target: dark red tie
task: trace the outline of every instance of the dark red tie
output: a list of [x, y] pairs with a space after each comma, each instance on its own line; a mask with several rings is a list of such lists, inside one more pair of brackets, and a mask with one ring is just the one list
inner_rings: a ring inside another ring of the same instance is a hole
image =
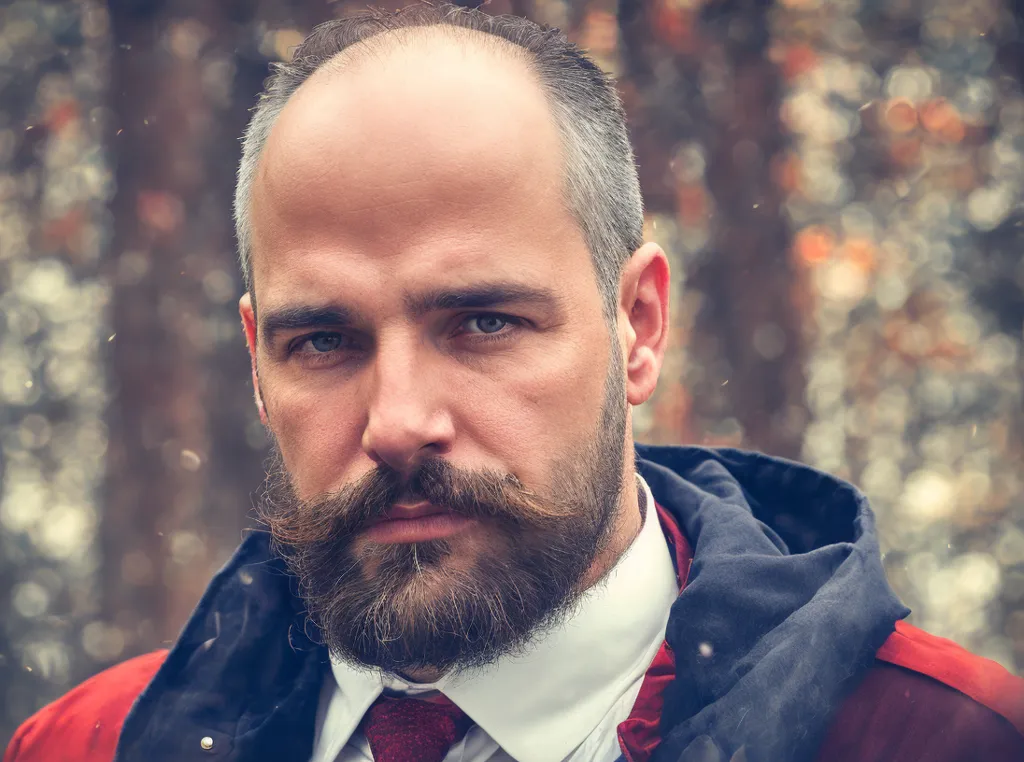
[[441, 762], [453, 744], [462, 739], [473, 723], [471, 719], [448, 699], [440, 695], [429, 700], [404, 697], [390, 697], [382, 695], [368, 710], [361, 723], [361, 728], [370, 746], [375, 762]]

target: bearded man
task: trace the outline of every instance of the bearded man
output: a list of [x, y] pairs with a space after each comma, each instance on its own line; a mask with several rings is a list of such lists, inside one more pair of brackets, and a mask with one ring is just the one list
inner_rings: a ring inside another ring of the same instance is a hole
[[311, 762], [586, 762], [662, 760], [1007, 762], [1024, 759], [1024, 683], [997, 665], [901, 622], [908, 612], [885, 583], [871, 510], [849, 484], [799, 465], [740, 451], [633, 445], [630, 410], [651, 396], [660, 373], [669, 322], [669, 266], [662, 249], [642, 240], [642, 203], [621, 105], [611, 80], [563, 37], [519, 18], [495, 18], [447, 6], [422, 6], [396, 15], [373, 13], [320, 25], [268, 82], [244, 139], [235, 217], [247, 290], [240, 303], [259, 412], [276, 446], [260, 514], [267, 530], [250, 534], [210, 586], [172, 650], [140, 657], [97, 676], [27, 721], [8, 749], [6, 762], [212, 760]]

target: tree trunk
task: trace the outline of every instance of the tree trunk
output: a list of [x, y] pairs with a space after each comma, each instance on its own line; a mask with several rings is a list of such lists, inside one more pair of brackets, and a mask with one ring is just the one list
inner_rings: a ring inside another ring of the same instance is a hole
[[[688, 437], [712, 444], [737, 444], [789, 457], [800, 454], [804, 418], [803, 340], [794, 295], [798, 282], [788, 260], [789, 235], [780, 211], [781, 196], [772, 178], [772, 159], [785, 144], [778, 116], [781, 91], [780, 77], [766, 55], [769, 27], [765, 2], [729, 2], [708, 4], [700, 14], [668, 2], [643, 3], [623, 0], [618, 10], [624, 45], [626, 92], [648, 212], [668, 214], [693, 227], [707, 226], [709, 244], [689, 261], [677, 256], [691, 303], [699, 293], [699, 306], [687, 346], [675, 350], [686, 354], [686, 388], [674, 392], [686, 398], [685, 404], [669, 405], [680, 417], [659, 420], [652, 435], [659, 440]], [[687, 171], [677, 165], [679, 150], [696, 144], [705, 170]], [[670, 377], [662, 383], [680, 382]]]
[[328, 17], [327, 2], [303, 3], [298, 11], [285, 2], [262, 3], [258, 13], [268, 32], [254, 40], [254, 8], [247, 2], [117, 0], [110, 3], [115, 46], [111, 103], [116, 115], [117, 193], [112, 206], [115, 229], [111, 274], [114, 285], [112, 375], [117, 383], [109, 413], [110, 443], [106, 502], [102, 531], [104, 617], [124, 638], [125, 653], [111, 653], [112, 660], [171, 642], [211, 577], [237, 544], [251, 506], [250, 494], [261, 484], [265, 441], [253, 407], [247, 356], [236, 313], [241, 290], [231, 218], [231, 202], [241, 134], [271, 58], [284, 55], [315, 23]]

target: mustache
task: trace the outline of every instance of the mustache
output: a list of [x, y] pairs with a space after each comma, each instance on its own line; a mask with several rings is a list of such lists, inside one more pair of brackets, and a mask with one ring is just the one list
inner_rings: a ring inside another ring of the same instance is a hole
[[397, 502], [427, 502], [461, 516], [500, 522], [520, 528], [542, 529], [552, 525], [572, 511], [570, 507], [557, 505], [540, 498], [512, 474], [483, 470], [472, 471], [456, 468], [442, 458], [423, 460], [411, 474], [405, 475], [383, 463], [342, 489], [304, 501], [297, 499], [282, 464], [274, 463], [268, 473], [267, 489], [259, 508], [260, 519], [270, 530], [276, 543], [291, 546], [339, 540], [351, 537], [377, 519], [383, 518]]

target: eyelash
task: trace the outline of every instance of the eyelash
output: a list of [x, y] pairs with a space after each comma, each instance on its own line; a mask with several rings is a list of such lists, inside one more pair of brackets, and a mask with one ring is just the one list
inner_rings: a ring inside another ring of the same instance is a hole
[[525, 321], [521, 319], [499, 313], [475, 313], [464, 317], [459, 324], [461, 326], [467, 322], [473, 320], [479, 320], [487, 318], [497, 318], [506, 323], [506, 327], [497, 333], [485, 334], [487, 333], [472, 334], [472, 341], [479, 343], [487, 343], [495, 341], [507, 340], [510, 334], [515, 333], [517, 329], [521, 328]]
[[327, 352], [304, 351], [303, 347], [315, 339], [322, 337], [339, 336], [344, 338], [344, 335], [339, 332], [333, 331], [317, 331], [317, 332], [298, 337], [291, 342], [288, 346], [287, 352], [289, 357], [301, 357], [304, 362], [314, 364], [326, 363], [333, 360], [335, 353], [344, 347]]
[[[469, 334], [465, 332], [457, 333], [456, 336], [471, 335], [471, 341], [476, 344], [487, 344], [499, 341], [506, 341], [526, 323], [523, 319], [499, 313], [475, 313], [463, 317], [459, 324], [461, 326], [469, 321], [487, 318], [498, 318], [507, 324], [505, 328], [499, 332], [488, 334]], [[326, 362], [341, 348], [327, 352], [303, 351], [302, 347], [319, 337], [338, 336], [344, 337], [343, 333], [336, 331], [319, 331], [298, 337], [288, 344], [288, 356], [295, 356], [301, 355], [310, 363]]]

